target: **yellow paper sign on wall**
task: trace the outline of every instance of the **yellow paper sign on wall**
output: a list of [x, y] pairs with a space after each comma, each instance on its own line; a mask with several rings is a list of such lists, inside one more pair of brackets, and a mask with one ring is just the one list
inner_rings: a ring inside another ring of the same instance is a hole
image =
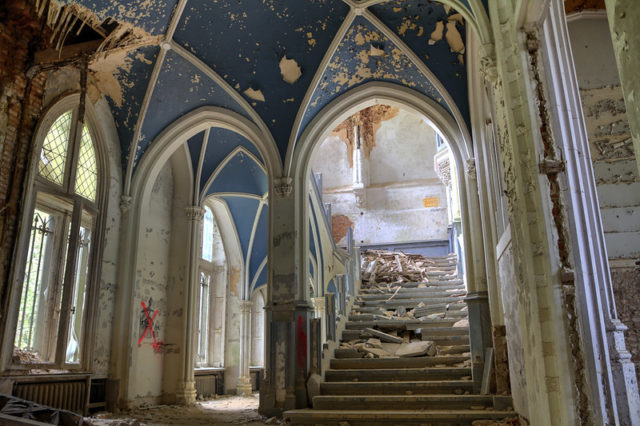
[[439, 197], [427, 197], [423, 199], [423, 203], [424, 207], [428, 208], [433, 207], [438, 207], [439, 205]]

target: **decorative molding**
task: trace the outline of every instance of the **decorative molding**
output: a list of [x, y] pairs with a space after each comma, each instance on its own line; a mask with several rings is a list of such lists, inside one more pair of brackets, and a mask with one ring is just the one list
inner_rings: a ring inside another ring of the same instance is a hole
[[199, 222], [203, 220], [204, 216], [205, 210], [203, 207], [197, 206], [189, 206], [185, 207], [185, 213], [188, 219], [193, 221], [197, 221]]
[[123, 214], [128, 212], [131, 206], [132, 202], [132, 197], [127, 195], [122, 194], [120, 198], [120, 205], [119, 203], [120, 210]]
[[290, 177], [282, 177], [280, 178], [274, 179], [274, 191], [276, 195], [280, 198], [289, 198], [293, 191], [293, 179]]
[[477, 179], [476, 164], [475, 158], [470, 158], [466, 160], [465, 167], [465, 172], [467, 176], [471, 179]]
[[480, 71], [485, 80], [487, 84], [493, 85], [497, 84], [498, 77], [495, 48], [494, 44], [490, 43], [486, 43], [488, 44], [481, 45], [479, 54], [480, 58]]

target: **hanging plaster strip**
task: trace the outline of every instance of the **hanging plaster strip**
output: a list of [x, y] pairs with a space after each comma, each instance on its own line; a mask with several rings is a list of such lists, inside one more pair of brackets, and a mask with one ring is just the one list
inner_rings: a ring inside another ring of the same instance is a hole
[[210, 78], [216, 83], [235, 101], [244, 109], [252, 120], [257, 125], [264, 135], [272, 140], [271, 134], [261, 117], [253, 108], [246, 99], [235, 90], [218, 74], [205, 63], [193, 54], [187, 50], [175, 41], [171, 41], [171, 48], [182, 57]]
[[[363, 15], [369, 21], [398, 47], [418, 69], [436, 89], [440, 94], [445, 102], [449, 107], [455, 120], [464, 136], [468, 141], [472, 140], [464, 119], [453, 99], [442, 83], [432, 72], [423, 61], [421, 61], [415, 53], [390, 29], [369, 11], [365, 11]], [[469, 157], [473, 153], [467, 153]]]
[[287, 175], [291, 172], [294, 151], [297, 137], [304, 114], [319, 83], [321, 78], [329, 64], [339, 45], [357, 15], [357, 14], [352, 4], [352, 8], [348, 13], [333, 39], [322, 60], [317, 69], [298, 110], [292, 129], [286, 154], [286, 162], [284, 166], [284, 174]]
[[167, 51], [171, 48], [170, 41], [173, 35], [186, 5], [187, 0], [180, 0], [177, 5], [171, 18], [165, 37], [165, 42], [161, 43], [159, 52], [147, 88], [137, 119], [132, 140], [129, 150], [129, 155], [125, 179], [123, 195], [130, 195], [130, 190], [134, 164], [141, 130], [148, 108], [150, 100], [157, 82], [160, 71], [162, 68]]

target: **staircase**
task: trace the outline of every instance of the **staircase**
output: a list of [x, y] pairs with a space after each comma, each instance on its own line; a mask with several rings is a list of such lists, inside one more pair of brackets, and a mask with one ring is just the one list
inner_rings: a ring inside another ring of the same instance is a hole
[[[317, 395], [312, 396], [313, 408], [288, 411], [283, 414], [293, 424], [326, 424], [357, 425], [392, 424], [452, 425], [490, 424], [503, 425], [517, 424], [516, 413], [511, 410], [511, 397], [473, 394], [468, 325], [464, 283], [457, 277], [457, 262], [455, 256], [426, 259], [426, 283], [392, 283], [376, 282], [364, 283], [342, 335], [341, 345], [336, 350]], [[406, 355], [410, 342], [416, 356], [399, 356], [395, 353]], [[403, 270], [398, 260], [398, 270]]]

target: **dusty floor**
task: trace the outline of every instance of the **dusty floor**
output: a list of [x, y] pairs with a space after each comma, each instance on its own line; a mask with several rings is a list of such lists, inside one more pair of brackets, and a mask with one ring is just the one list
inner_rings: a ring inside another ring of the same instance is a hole
[[224, 396], [217, 399], [196, 402], [195, 406], [189, 407], [164, 405], [140, 408], [124, 413], [115, 414], [107, 413], [99, 414], [85, 419], [88, 425], [97, 426], [126, 426], [161, 425], [219, 425], [226, 424], [249, 425], [284, 424], [276, 418], [268, 419], [258, 414], [259, 397], [257, 393], [249, 397], [233, 396]]

